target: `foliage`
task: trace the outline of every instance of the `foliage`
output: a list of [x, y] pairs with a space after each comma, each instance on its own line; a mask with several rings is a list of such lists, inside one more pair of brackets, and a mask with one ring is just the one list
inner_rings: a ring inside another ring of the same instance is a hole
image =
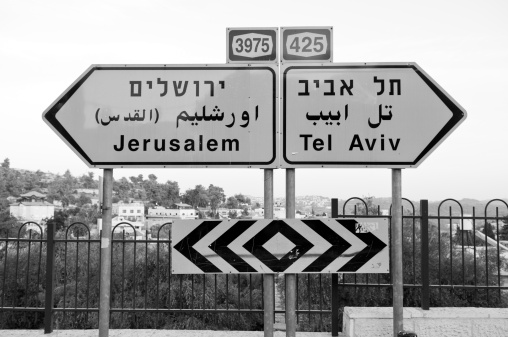
[[19, 225], [17, 221], [17, 218], [12, 216], [8, 208], [1, 211], [0, 212], [0, 237], [5, 237], [11, 235], [13, 235], [14, 231], [14, 228], [18, 227]]
[[225, 202], [226, 198], [223, 188], [210, 184], [207, 191], [208, 191], [208, 195], [210, 200], [210, 207], [212, 211], [214, 213], [220, 204]]
[[[429, 223], [429, 276], [432, 287], [430, 293], [430, 307], [508, 307], [508, 298], [496, 288], [491, 290], [475, 288], [475, 286], [499, 286], [498, 270], [508, 270], [508, 261], [501, 259], [498, 265], [498, 254], [496, 246], [486, 248], [483, 240], [483, 247], [463, 247], [460, 240], [455, 237], [450, 238], [449, 233], [437, 232], [437, 225]], [[343, 306], [392, 306], [391, 274], [339, 274], [339, 312], [343, 311]], [[417, 285], [417, 287], [404, 287], [404, 307], [420, 307], [422, 294], [419, 286], [422, 282], [421, 259], [421, 241], [420, 220], [411, 218], [411, 214], [406, 211], [403, 223], [403, 284], [408, 285]], [[309, 274], [298, 276], [298, 310], [331, 309], [331, 275]], [[322, 316], [314, 314], [299, 314], [299, 330], [314, 331], [329, 331], [331, 322], [329, 316]], [[356, 216], [365, 216], [367, 208], [370, 215], [377, 215], [377, 208], [366, 199], [366, 204], [358, 203]], [[277, 284], [282, 303], [284, 303], [285, 279], [280, 277]], [[471, 286], [470, 290], [460, 286]], [[342, 326], [341, 315], [338, 326]]]
[[239, 194], [234, 195], [234, 196], [239, 203], [246, 204], [251, 204], [251, 199], [241, 194]]
[[229, 209], [238, 209], [239, 207], [239, 202], [236, 197], [232, 196], [228, 198], [226, 202], [226, 207]]
[[236, 210], [232, 210], [228, 212], [228, 217], [231, 219], [235, 219], [239, 216], [238, 215]]
[[500, 230], [499, 235], [501, 240], [508, 240], [508, 216], [506, 216], [502, 218], [502, 222], [500, 226]]
[[200, 207], [207, 207], [209, 203], [209, 197], [208, 192], [203, 185], [196, 185], [194, 189], [188, 189], [183, 196], [183, 202], [187, 203], [195, 208]]
[[[170, 224], [152, 230], [152, 237], [160, 240], [138, 242], [115, 239], [112, 244], [111, 308], [159, 308], [159, 313], [112, 313], [110, 328], [117, 329], [143, 328], [148, 329], [160, 328], [167, 329], [212, 329], [263, 330], [263, 314], [235, 313], [174, 313], [165, 309], [207, 309], [230, 310], [251, 308], [258, 310], [262, 309], [261, 277], [256, 275], [171, 275], [171, 256], [169, 248]], [[100, 243], [97, 233], [90, 233], [83, 224], [74, 224], [66, 228], [61, 224], [56, 235], [55, 254], [55, 273], [54, 304], [56, 308], [98, 308], [99, 302], [100, 260]], [[21, 241], [0, 250], [0, 299], [2, 307], [26, 306], [31, 307], [44, 307], [46, 243]], [[55, 312], [54, 329], [98, 329], [97, 314], [90, 312]], [[30, 312], [12, 312], [6, 311], [0, 323], [0, 329], [39, 329], [43, 327], [43, 315]], [[79, 238], [72, 233], [81, 233]]]

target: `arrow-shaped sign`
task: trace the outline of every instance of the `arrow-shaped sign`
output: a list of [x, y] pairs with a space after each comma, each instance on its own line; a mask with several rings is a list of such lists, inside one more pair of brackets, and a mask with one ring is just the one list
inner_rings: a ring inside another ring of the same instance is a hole
[[282, 111], [282, 167], [384, 167], [393, 168], [416, 167], [466, 118], [466, 111], [415, 63], [404, 63], [370, 64], [362, 64], [285, 65], [282, 71], [283, 104]]
[[216, 273], [279, 273], [288, 272], [293, 273], [306, 272], [326, 273], [333, 272], [356, 273], [381, 273], [388, 272], [388, 222], [386, 218], [370, 218], [368, 219], [328, 219], [296, 220], [292, 219], [280, 220], [230, 220], [226, 221], [206, 220], [176, 220], [172, 227], [172, 242], [175, 242], [172, 251], [172, 269], [175, 274]]
[[361, 226], [357, 221], [350, 219], [339, 219], [336, 221], [343, 226], [366, 244], [366, 247], [358, 253], [346, 264], [337, 271], [340, 272], [355, 272], [367, 263], [388, 245], [377, 237], [377, 236], [366, 230], [362, 230]]
[[278, 71], [274, 65], [233, 66], [229, 65], [93, 65], [80, 77], [43, 113], [43, 119], [71, 148], [88, 166], [104, 168], [125, 167], [275, 167], [277, 163], [277, 79]]

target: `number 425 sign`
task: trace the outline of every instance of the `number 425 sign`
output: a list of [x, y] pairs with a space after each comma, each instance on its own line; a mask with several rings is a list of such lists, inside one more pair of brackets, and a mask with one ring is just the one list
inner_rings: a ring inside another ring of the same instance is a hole
[[333, 60], [332, 49], [333, 31], [332, 27], [281, 27], [281, 49], [282, 53], [281, 62], [332, 62]]

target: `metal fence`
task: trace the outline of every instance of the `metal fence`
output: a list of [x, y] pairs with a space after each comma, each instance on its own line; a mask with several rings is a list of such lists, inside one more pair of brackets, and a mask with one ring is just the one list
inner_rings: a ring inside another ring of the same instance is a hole
[[[204, 329], [263, 330], [263, 276], [254, 274], [228, 275], [171, 275], [171, 224], [167, 223], [141, 239], [115, 227], [112, 240], [111, 328]], [[472, 214], [465, 216], [461, 203], [448, 199], [440, 204], [435, 215], [429, 215], [427, 201], [422, 201], [416, 206], [404, 198], [403, 221], [404, 306], [423, 307], [448, 306], [507, 307], [508, 301], [504, 276], [508, 269], [504, 246], [500, 239], [508, 206], [503, 200], [494, 200], [488, 203], [481, 215], [472, 208]], [[55, 233], [51, 226], [46, 233], [37, 223], [25, 223], [14, 233], [0, 232], [0, 329], [33, 328], [49, 332], [55, 329], [85, 329], [98, 327], [100, 252], [100, 233], [92, 230], [82, 223], [75, 223]], [[297, 279], [297, 313], [299, 330], [316, 331], [330, 331], [336, 336], [342, 321], [343, 306], [392, 306], [391, 274], [298, 274]], [[368, 200], [353, 197], [344, 203], [340, 215], [337, 199], [332, 199], [332, 217], [382, 217], [380, 207], [373, 207]], [[284, 277], [276, 277], [277, 302], [284, 302]], [[275, 310], [276, 314], [284, 313], [283, 307]], [[482, 232], [493, 237], [486, 239]]]

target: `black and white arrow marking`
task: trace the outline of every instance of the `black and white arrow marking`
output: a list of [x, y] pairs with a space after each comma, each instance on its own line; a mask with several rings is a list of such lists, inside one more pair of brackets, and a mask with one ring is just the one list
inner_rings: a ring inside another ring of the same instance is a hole
[[326, 219], [298, 220], [294, 219], [276, 220], [263, 219], [257, 220], [177, 220], [172, 227], [172, 270], [176, 274], [224, 273], [387, 273], [389, 266], [388, 237], [388, 221], [385, 217], [364, 219]]

